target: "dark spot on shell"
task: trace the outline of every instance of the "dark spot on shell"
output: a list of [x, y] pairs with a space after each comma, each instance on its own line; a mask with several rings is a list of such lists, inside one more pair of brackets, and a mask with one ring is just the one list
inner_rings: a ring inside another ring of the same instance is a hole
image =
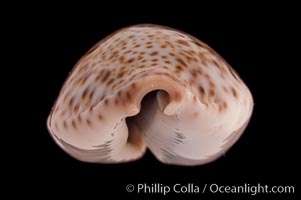
[[213, 97], [215, 95], [215, 91], [211, 89], [209, 92], [209, 96]]
[[166, 40], [165, 44], [170, 47], [174, 49], [175, 47], [171, 42], [167, 41]]
[[198, 74], [197, 73], [196, 69], [190, 69], [189, 71], [191, 75], [195, 78], [196, 78]]
[[176, 70], [179, 71], [183, 71], [184, 69], [182, 66], [178, 65], [176, 65]]
[[218, 63], [214, 60], [212, 61], [215, 67], [216, 66], [217, 68], [221, 68], [222, 67], [218, 64], [220, 63]]
[[190, 46], [188, 42], [184, 40], [177, 40], [177, 43], [187, 46]]
[[110, 85], [113, 83], [114, 79], [112, 77], [108, 82], [107, 84]]
[[69, 105], [68, 103], [69, 107], [72, 107], [74, 101], [74, 97], [72, 97], [69, 101]]
[[65, 110], [62, 110], [61, 115], [60, 113], [61, 117], [64, 117], [66, 113]]
[[120, 56], [119, 59], [120, 63], [123, 63], [124, 61], [124, 56]]
[[183, 66], [186, 66], [186, 64], [181, 58], [178, 58], [175, 60]]
[[131, 99], [131, 95], [129, 91], [126, 92], [126, 97], [127, 99]]
[[194, 103], [195, 102], [197, 102], [197, 97], [195, 95], [193, 98]]
[[205, 89], [201, 86], [200, 85], [199, 90], [201, 95], [204, 95], [205, 93]]
[[89, 77], [89, 75], [85, 75], [82, 79], [80, 85], [82, 85], [86, 82]]
[[226, 102], [224, 102], [220, 104], [219, 107], [219, 112], [221, 112], [227, 109], [227, 105], [228, 106]]
[[82, 121], [81, 115], [79, 113], [78, 118], [78, 122], [81, 123]]
[[181, 97], [180, 93], [176, 92], [174, 97], [175, 99], [175, 101], [180, 101]]
[[88, 126], [91, 126], [92, 125], [90, 120], [88, 119], [86, 119], [86, 122]]
[[227, 109], [228, 105], [227, 102], [223, 102], [223, 108], [226, 109]]
[[235, 88], [231, 87], [231, 91], [233, 96], [236, 98], [238, 97], [237, 90], [236, 92]]
[[75, 120], [72, 120], [72, 126], [75, 130], [77, 128], [76, 125]]
[[107, 59], [111, 60], [118, 55], [118, 52], [116, 51], [114, 51], [110, 57]]
[[150, 53], [150, 56], [153, 56], [158, 55], [158, 52], [156, 51], [154, 51]]
[[162, 48], [166, 48], [168, 46], [165, 44], [163, 44], [159, 47]]
[[64, 119], [63, 124], [63, 126], [66, 130], [67, 128], [67, 123]]
[[128, 54], [132, 52], [132, 50], [126, 50], [128, 51], [124, 52], [124, 54]]
[[121, 91], [118, 91], [117, 96], [120, 98], [122, 94], [121, 95]]
[[54, 126], [55, 130], [58, 130], [58, 123], [55, 123]]
[[97, 82], [100, 80], [101, 76], [101, 74], [99, 74], [95, 77], [94, 81]]
[[132, 63], [135, 59], [134, 58], [130, 58], [127, 62], [128, 63]]
[[94, 93], [94, 90], [92, 90], [92, 92], [91, 90], [88, 98], [90, 102], [91, 101], [93, 97]]
[[76, 113], [78, 112], [79, 108], [79, 104], [76, 104], [74, 107], [73, 111]]
[[107, 106], [109, 102], [108, 99], [105, 99], [104, 104]]
[[102, 79], [102, 82], [105, 82], [109, 77], [111, 73], [111, 72], [107, 70], [105, 74]]
[[126, 72], [122, 71], [118, 73], [117, 78], [122, 78], [125, 73]]

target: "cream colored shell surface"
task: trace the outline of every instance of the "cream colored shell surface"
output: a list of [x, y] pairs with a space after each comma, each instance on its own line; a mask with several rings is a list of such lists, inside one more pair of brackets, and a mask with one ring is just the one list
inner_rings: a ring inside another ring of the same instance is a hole
[[249, 121], [253, 107], [253, 100], [250, 92], [238, 75], [233, 70], [220, 56], [204, 43], [185, 33], [170, 28], [153, 25], [138, 25], [119, 30], [98, 43], [80, 59], [68, 77], [50, 114], [47, 123], [49, 131], [59, 146], [72, 156], [82, 161], [104, 163], [115, 163], [131, 161], [142, 157], [147, 147], [162, 163], [181, 165], [198, 165], [207, 163], [219, 157], [232, 146], [242, 133]]

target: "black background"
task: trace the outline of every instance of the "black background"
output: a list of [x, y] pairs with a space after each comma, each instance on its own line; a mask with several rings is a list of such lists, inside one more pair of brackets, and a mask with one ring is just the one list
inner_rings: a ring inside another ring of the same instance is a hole
[[[275, 185], [294, 185], [298, 193], [297, 179], [299, 175], [298, 136], [301, 129], [297, 129], [300, 118], [297, 77], [296, 69], [301, 65], [295, 61], [296, 53], [295, 27], [298, 22], [291, 11], [288, 16], [276, 11], [267, 14], [265, 10], [240, 11], [231, 13], [225, 12], [214, 18], [216, 10], [211, 8], [209, 14], [200, 11], [193, 15], [182, 14], [177, 12], [169, 14], [147, 13], [102, 14], [94, 13], [90, 15], [77, 10], [66, 14], [64, 10], [38, 11], [34, 16], [19, 20], [26, 28], [17, 27], [18, 31], [14, 32], [22, 42], [25, 42], [23, 51], [29, 55], [24, 58], [20, 76], [24, 78], [20, 87], [19, 96], [23, 101], [21, 115], [24, 126], [15, 125], [12, 129], [18, 133], [18, 146], [22, 149], [12, 153], [11, 160], [17, 164], [9, 165], [14, 176], [12, 187], [22, 188], [28, 187], [25, 193], [34, 194], [38, 191], [43, 191], [43, 195], [55, 195], [63, 193], [69, 195], [93, 195], [100, 199], [107, 194], [113, 195], [120, 194], [127, 198], [143, 199], [146, 195], [126, 192], [125, 188], [126, 184], [151, 183], [159, 183], [168, 185], [193, 183], [197, 185], [216, 183], [222, 185], [262, 184]], [[48, 133], [46, 126], [46, 119], [68, 73], [83, 54], [98, 41], [114, 31], [127, 26], [140, 23], [150, 23], [173, 27], [193, 35], [209, 45], [230, 63], [249, 87], [253, 95], [255, 104], [252, 118], [245, 132], [236, 144], [223, 157], [207, 165], [192, 167], [169, 166], [159, 163], [148, 151], [142, 159], [131, 163], [112, 165], [82, 163], [70, 157], [55, 144]], [[222, 194], [185, 194], [176, 197], [186, 199], [203, 199], [207, 196], [222, 198]], [[287, 194], [267, 195], [273, 198], [287, 199], [296, 196]], [[248, 195], [227, 195], [239, 198], [251, 197]], [[156, 195], [156, 199], [162, 199], [163, 195]], [[258, 200], [265, 195], [257, 195]]]

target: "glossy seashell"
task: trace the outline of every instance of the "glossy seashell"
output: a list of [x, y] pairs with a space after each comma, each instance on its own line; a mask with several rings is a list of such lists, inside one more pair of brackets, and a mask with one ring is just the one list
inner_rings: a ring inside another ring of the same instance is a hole
[[241, 135], [246, 127], [252, 113], [253, 101], [250, 91], [233, 69], [214, 51], [201, 41], [185, 33], [170, 28], [154, 25], [136, 25], [119, 30], [99, 42], [80, 59], [67, 79], [49, 116], [47, 124], [49, 132], [58, 145], [65, 151], [76, 159], [87, 162], [106, 163], [118, 163], [131, 161], [142, 157], [148, 147], [158, 160], [166, 164], [185, 165], [200, 165], [213, 161], [225, 153], [237, 140]]

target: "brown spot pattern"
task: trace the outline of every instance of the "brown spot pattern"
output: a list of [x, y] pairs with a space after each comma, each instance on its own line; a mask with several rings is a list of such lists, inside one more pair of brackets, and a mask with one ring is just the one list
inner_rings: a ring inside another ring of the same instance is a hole
[[[220, 107], [220, 111], [227, 109], [226, 98], [230, 95], [237, 99], [239, 95], [239, 85], [240, 83], [235, 71], [216, 54], [212, 49], [202, 42], [188, 35], [183, 34], [171, 29], [167, 29], [163, 27], [147, 26], [134, 26], [119, 31], [92, 47], [79, 62], [62, 89], [62, 94], [59, 100], [61, 105], [54, 114], [60, 116], [63, 120], [63, 127], [67, 129], [68, 125], [65, 119], [71, 117], [70, 125], [75, 129], [78, 128], [77, 121], [80, 125], [85, 120], [81, 118], [81, 112], [91, 109], [101, 100], [106, 107], [110, 103], [108, 99], [108, 95], [116, 95], [111, 102], [115, 105], [120, 105], [124, 102], [135, 99], [135, 94], [142, 86], [134, 84], [137, 80], [141, 80], [150, 75], [162, 75], [175, 81], [194, 92], [194, 101], [200, 100], [204, 103], [218, 100]], [[180, 101], [181, 95], [177, 93], [173, 96]], [[104, 114], [97, 116], [101, 120], [105, 118]], [[91, 125], [91, 121], [86, 118], [86, 124]], [[123, 91], [124, 88], [128, 88], [128, 91]]]

